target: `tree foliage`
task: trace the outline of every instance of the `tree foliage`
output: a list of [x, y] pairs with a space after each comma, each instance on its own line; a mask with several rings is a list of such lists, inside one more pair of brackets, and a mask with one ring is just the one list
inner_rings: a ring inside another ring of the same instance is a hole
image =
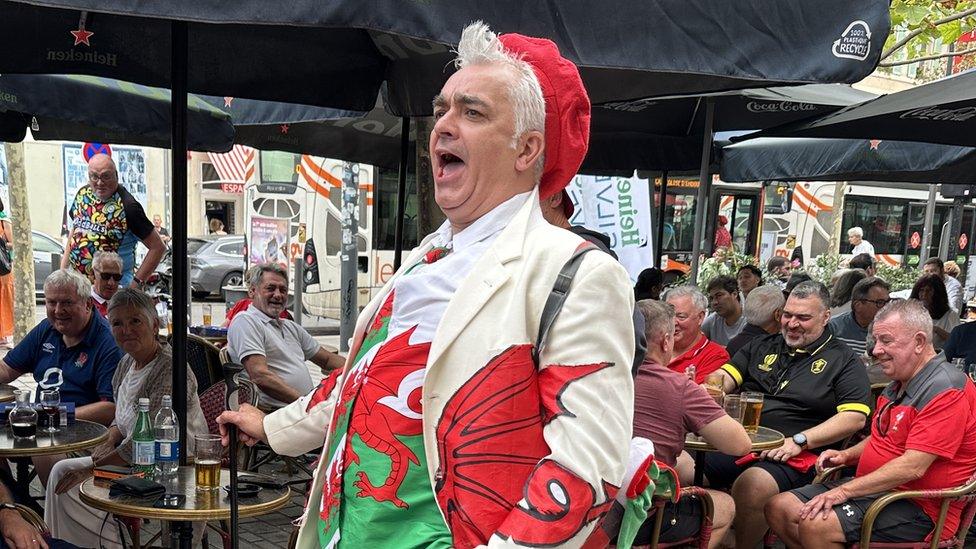
[[891, 31], [886, 41], [881, 61], [881, 66], [892, 66], [909, 62], [935, 59], [957, 55], [962, 51], [976, 52], [976, 42], [971, 46], [958, 50], [954, 54], [933, 49], [933, 44], [940, 43], [944, 45], [955, 44], [962, 35], [976, 29], [976, 0], [893, 0], [890, 7], [891, 23]]

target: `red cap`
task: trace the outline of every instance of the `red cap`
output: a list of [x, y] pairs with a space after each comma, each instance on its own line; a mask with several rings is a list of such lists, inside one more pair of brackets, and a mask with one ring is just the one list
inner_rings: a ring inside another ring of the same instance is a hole
[[[577, 68], [573, 63], [561, 56], [555, 43], [547, 39], [529, 37], [518, 34], [506, 34], [498, 37], [508, 51], [518, 55], [532, 66], [542, 89], [546, 107], [545, 134], [545, 163], [540, 183], [540, 199], [545, 199], [565, 188], [576, 174], [587, 152], [590, 129], [591, 105]], [[563, 205], [568, 217], [573, 211], [572, 202], [565, 195]]]

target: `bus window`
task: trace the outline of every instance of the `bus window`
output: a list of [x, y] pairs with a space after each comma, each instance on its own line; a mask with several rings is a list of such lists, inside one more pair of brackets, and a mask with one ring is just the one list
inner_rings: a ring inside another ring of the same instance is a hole
[[[395, 246], [395, 227], [397, 204], [397, 170], [378, 169], [378, 180], [374, 187], [374, 210], [375, 218], [373, 240], [373, 249], [378, 250], [393, 250]], [[418, 240], [416, 220], [417, 214], [416, 179], [412, 171], [407, 174], [406, 187], [406, 198], [405, 217], [403, 227], [403, 250], [409, 250], [417, 246]]]
[[847, 231], [853, 227], [861, 227], [864, 233], [864, 239], [872, 244], [876, 254], [903, 254], [905, 244], [903, 231], [907, 225], [908, 203], [902, 199], [848, 195], [845, 200], [842, 228], [842, 240], [839, 253], [850, 253], [851, 246], [847, 242]]
[[[669, 190], [664, 211], [664, 230], [662, 251], [688, 251], [692, 249], [692, 243], [694, 239], [694, 222], [696, 195], [692, 193], [671, 193]], [[656, 193], [655, 198], [660, 195]]]

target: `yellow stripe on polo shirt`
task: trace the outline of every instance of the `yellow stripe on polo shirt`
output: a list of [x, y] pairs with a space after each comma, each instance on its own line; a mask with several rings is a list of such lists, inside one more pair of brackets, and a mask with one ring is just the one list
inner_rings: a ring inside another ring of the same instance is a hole
[[868, 406], [861, 403], [845, 403], [837, 406], [837, 412], [843, 412], [850, 411], [863, 413], [867, 416], [870, 416], [870, 409]]
[[732, 377], [738, 387], [741, 385], [743, 381], [742, 375], [734, 365], [730, 363], [726, 363], [720, 368], [726, 372]]

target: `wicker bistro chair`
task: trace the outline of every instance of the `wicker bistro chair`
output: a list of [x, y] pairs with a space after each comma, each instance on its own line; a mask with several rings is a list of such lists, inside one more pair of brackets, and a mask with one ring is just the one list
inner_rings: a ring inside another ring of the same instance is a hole
[[[976, 472], [963, 485], [953, 488], [938, 490], [895, 491], [878, 498], [867, 510], [861, 529], [861, 543], [852, 544], [852, 549], [867, 549], [871, 547], [893, 549], [928, 549], [947, 548], [961, 549], [965, 546], [966, 537], [976, 511]], [[871, 542], [870, 538], [875, 521], [884, 508], [896, 501], [910, 498], [927, 499], [937, 499], [941, 501], [940, 512], [933, 531], [931, 541], [905, 542]], [[949, 507], [953, 501], [965, 501], [958, 529], [948, 538], [941, 540]]]
[[193, 334], [187, 334], [187, 361], [197, 380], [197, 394], [201, 395], [212, 386], [223, 379], [222, 374], [221, 350], [206, 340]]
[[700, 503], [703, 509], [701, 526], [697, 535], [673, 542], [664, 543], [658, 542], [661, 531], [663, 520], [663, 509], [669, 498], [655, 497], [653, 502], [654, 516], [654, 526], [650, 545], [636, 547], [659, 549], [687, 546], [696, 546], [700, 549], [707, 549], [711, 538], [714, 514], [714, 502], [706, 489], [696, 486], [681, 488], [680, 499], [695, 497]]

